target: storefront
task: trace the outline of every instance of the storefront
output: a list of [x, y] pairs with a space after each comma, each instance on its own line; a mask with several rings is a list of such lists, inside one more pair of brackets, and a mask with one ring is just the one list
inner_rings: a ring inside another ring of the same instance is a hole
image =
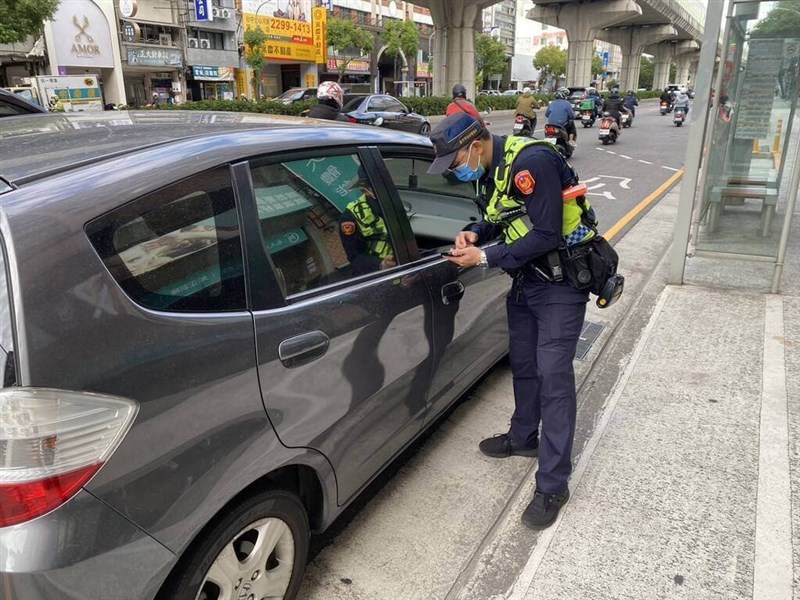
[[123, 71], [128, 104], [132, 106], [142, 106], [152, 102], [154, 93], [158, 96], [158, 102], [165, 103], [176, 101], [183, 101], [182, 89], [183, 65], [183, 52], [179, 48], [161, 47], [148, 47], [128, 44], [126, 48], [126, 66]]
[[233, 100], [235, 93], [234, 86], [235, 76], [233, 67], [201, 66], [192, 66], [187, 83], [188, 90], [187, 95], [189, 100]]
[[[800, 8], [795, 16], [782, 4], [758, 0], [729, 0], [727, 15], [722, 19], [723, 3], [710, 3], [696, 83], [692, 119], [707, 123], [696, 122], [690, 127], [685, 176], [681, 188], [680, 210], [671, 260], [671, 282], [743, 288], [779, 292], [800, 185], [800, 115], [797, 111], [800, 73]], [[723, 34], [718, 66], [714, 72], [720, 30]]]
[[[338, 58], [328, 58], [326, 65], [326, 72], [321, 76], [321, 80], [328, 80], [337, 81], [340, 75], [342, 66], [344, 65], [344, 73], [341, 79], [341, 84], [346, 87], [352, 90], [354, 85], [359, 91], [368, 91], [371, 80], [371, 61], [367, 58], [344, 59]], [[349, 63], [345, 64], [348, 59]]]

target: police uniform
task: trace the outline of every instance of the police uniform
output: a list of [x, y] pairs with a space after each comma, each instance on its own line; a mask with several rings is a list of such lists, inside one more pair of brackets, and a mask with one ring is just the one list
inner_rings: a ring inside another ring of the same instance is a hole
[[[480, 181], [484, 198], [488, 198], [483, 221], [468, 228], [479, 235], [478, 244], [484, 244], [502, 234], [504, 243], [485, 249], [488, 266], [502, 268], [514, 275], [514, 283], [507, 298], [507, 306], [515, 405], [509, 435], [515, 446], [527, 449], [538, 448], [539, 466], [536, 476], [536, 489], [546, 494], [560, 494], [566, 491], [571, 468], [571, 456], [576, 420], [576, 389], [572, 363], [583, 324], [588, 292], [578, 290], [567, 284], [547, 281], [548, 264], [542, 259], [562, 245], [584, 241], [595, 235], [580, 219], [583, 211], [573, 199], [566, 204], [562, 199], [562, 190], [577, 183], [577, 176], [554, 147], [548, 144], [515, 137], [503, 138], [492, 136], [493, 151], [492, 166]], [[521, 205], [526, 209], [524, 215], [502, 222], [503, 212], [510, 213]]]
[[369, 198], [366, 194], [362, 194], [357, 200], [349, 203], [339, 219], [340, 237], [342, 245], [353, 268], [355, 276], [380, 270], [383, 259], [393, 256], [393, 252], [385, 222], [381, 214], [376, 200]]

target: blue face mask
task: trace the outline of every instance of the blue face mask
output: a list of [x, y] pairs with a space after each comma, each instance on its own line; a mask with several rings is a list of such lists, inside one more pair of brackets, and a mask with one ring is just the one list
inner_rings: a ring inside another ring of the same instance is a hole
[[483, 165], [479, 163], [477, 169], [473, 169], [470, 165], [470, 162], [472, 147], [470, 147], [467, 160], [464, 164], [458, 166], [452, 170], [453, 175], [461, 182], [469, 182], [476, 181], [482, 177], [485, 171]]

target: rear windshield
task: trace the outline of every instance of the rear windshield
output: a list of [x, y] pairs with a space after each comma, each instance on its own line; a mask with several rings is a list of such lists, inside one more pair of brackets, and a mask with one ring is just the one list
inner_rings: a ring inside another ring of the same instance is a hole
[[12, 321], [12, 317], [5, 256], [3, 248], [2, 238], [0, 238], [0, 374], [3, 380], [2, 387], [8, 387], [16, 384], [16, 370], [15, 366]]

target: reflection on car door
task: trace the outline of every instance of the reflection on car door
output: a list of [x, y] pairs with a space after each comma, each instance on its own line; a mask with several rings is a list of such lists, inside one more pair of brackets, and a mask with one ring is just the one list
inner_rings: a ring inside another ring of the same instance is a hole
[[396, 116], [397, 128], [402, 130], [417, 133], [419, 128], [419, 122], [410, 115], [405, 106], [395, 99], [391, 97], [386, 97], [386, 111]]
[[[474, 194], [469, 184], [453, 186], [441, 177], [428, 175], [427, 170], [433, 158], [433, 154], [421, 149], [399, 149], [381, 148], [386, 166], [378, 171], [395, 184], [386, 190], [396, 204], [402, 204], [411, 218], [404, 221], [407, 236], [417, 242], [411, 253], [418, 252], [418, 261], [426, 266], [422, 271], [433, 298], [433, 313], [437, 353], [434, 362], [435, 368], [428, 400], [427, 422], [433, 419], [472, 383], [475, 378], [506, 352], [508, 343], [505, 298], [510, 280], [501, 270], [476, 268], [460, 269], [439, 256], [438, 250], [451, 248], [456, 233], [473, 220], [477, 220], [479, 213], [470, 197]], [[450, 296], [459, 288], [464, 290], [463, 296], [456, 305]], [[447, 214], [466, 215], [460, 222], [449, 222]]]
[[[358, 183], [361, 164], [370, 176], [374, 169], [371, 156], [352, 152], [334, 155], [319, 150], [310, 154], [250, 161], [251, 185], [242, 193], [250, 195], [251, 221], [259, 223], [256, 232], [248, 231], [248, 252], [258, 252], [275, 274], [281, 288], [282, 306], [254, 309], [259, 374], [266, 410], [283, 444], [292, 447], [312, 447], [326, 456], [335, 470], [340, 504], [345, 502], [420, 431], [424, 419], [426, 394], [430, 379], [432, 339], [425, 323], [430, 320], [431, 300], [423, 278], [405, 266], [365, 273], [354, 268], [353, 237], [359, 230], [352, 216], [365, 193]], [[370, 204], [389, 230], [387, 253], [397, 262], [407, 262], [407, 252], [382, 204]]]

